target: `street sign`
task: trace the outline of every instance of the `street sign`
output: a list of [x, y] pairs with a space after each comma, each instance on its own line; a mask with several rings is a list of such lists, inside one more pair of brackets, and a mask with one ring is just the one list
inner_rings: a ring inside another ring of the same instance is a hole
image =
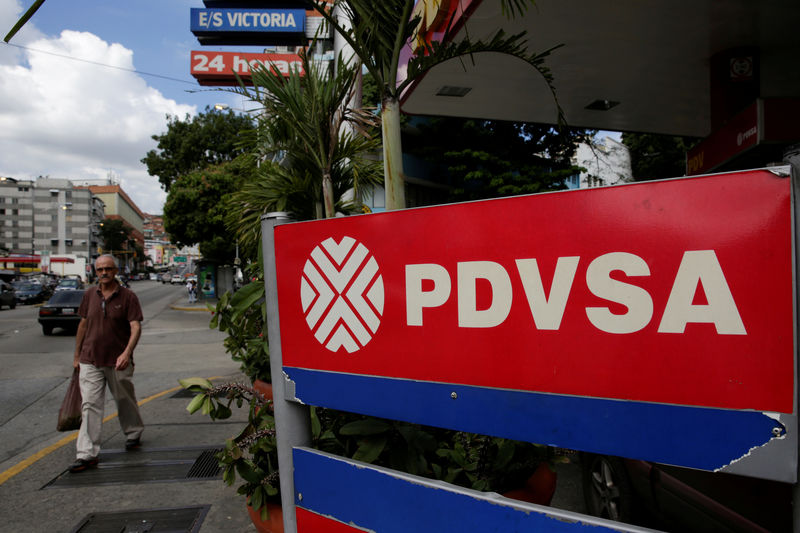
[[200, 85], [238, 85], [240, 79], [246, 84], [252, 84], [252, 72], [259, 68], [268, 68], [284, 76], [289, 76], [291, 72], [296, 71], [303, 77], [304, 73], [301, 58], [296, 54], [282, 54], [231, 52], [199, 51], [191, 51], [191, 75], [197, 79]]
[[787, 167], [453, 205], [277, 226], [275, 240], [283, 366], [298, 401], [308, 404], [588, 451], [794, 482], [797, 456], [795, 374], [792, 186]]
[[220, 44], [225, 45], [264, 45], [301, 44], [305, 39], [305, 24], [306, 12], [302, 9], [229, 9], [215, 8], [211, 9], [190, 8], [190, 29], [202, 45]]

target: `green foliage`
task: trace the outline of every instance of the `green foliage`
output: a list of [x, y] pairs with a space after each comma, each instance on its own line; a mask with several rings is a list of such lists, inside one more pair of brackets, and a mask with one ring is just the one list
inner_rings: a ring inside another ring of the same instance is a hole
[[243, 158], [182, 175], [176, 179], [167, 197], [164, 208], [164, 227], [176, 245], [186, 245], [199, 244], [200, 251], [204, 258], [223, 262], [231, 260], [235, 253], [235, 240], [231, 238], [225, 226], [226, 207], [224, 201], [226, 197], [240, 188], [242, 184], [253, 177], [256, 169], [250, 160]]
[[700, 141], [695, 138], [652, 134], [622, 133], [622, 142], [630, 151], [633, 178], [638, 181], [679, 177], [686, 175], [686, 153]]
[[213, 316], [209, 326], [228, 334], [223, 342], [225, 349], [231, 356], [233, 360], [240, 363], [241, 371], [250, 379], [271, 382], [271, 377], [268, 341], [263, 332], [266, 322], [266, 306], [264, 296], [264, 282], [260, 279], [249, 283], [233, 294], [226, 292], [212, 309]]
[[131, 236], [132, 229], [121, 219], [115, 218], [105, 218], [102, 222], [99, 229], [99, 233], [102, 240], [104, 253], [109, 253], [113, 254], [126, 249], [132, 239]]
[[167, 116], [167, 131], [159, 135], [153, 135], [152, 139], [158, 142], [157, 149], [150, 150], [141, 161], [146, 165], [150, 175], [157, 176], [164, 190], [169, 192], [174, 182], [183, 175], [225, 162], [231, 161], [244, 152], [238, 144], [238, 137], [241, 131], [252, 129], [252, 122], [249, 117], [237, 114], [231, 110], [221, 111], [206, 106], [205, 112], [192, 117], [188, 115], [182, 120], [174, 116]]
[[564, 180], [580, 172], [580, 168], [572, 165], [570, 161], [578, 143], [588, 138], [589, 132], [564, 128], [558, 130], [546, 125], [438, 117], [419, 122], [416, 135], [406, 137], [405, 144], [409, 153], [416, 155], [441, 168], [441, 174], [447, 175], [453, 188], [452, 200], [461, 201], [534, 193], [564, 188]]
[[[295, 72], [286, 78], [279, 73], [262, 68], [253, 73], [253, 89], [242, 87], [241, 93], [262, 106], [258, 116], [257, 135], [252, 138], [254, 152], [272, 156], [272, 161], [262, 161], [256, 179], [250, 181], [231, 200], [227, 225], [238, 234], [245, 247], [252, 249], [257, 239], [260, 214], [277, 210], [288, 211], [298, 220], [333, 216], [335, 211], [348, 212], [359, 208], [365, 187], [380, 183], [381, 169], [374, 157], [364, 157], [378, 150], [379, 142], [362, 133], [373, 117], [347, 105], [353, 97], [358, 78], [356, 70], [339, 58], [335, 73], [329, 73], [303, 55], [304, 77]], [[353, 201], [345, 202], [344, 193], [350, 189], [353, 193]]]
[[262, 518], [266, 518], [268, 514], [266, 502], [280, 502], [280, 490], [274, 415], [271, 401], [263, 397], [251, 387], [238, 383], [230, 383], [214, 386], [209, 381], [202, 378], [191, 378], [178, 381], [184, 388], [197, 393], [186, 408], [192, 414], [199, 410], [213, 420], [230, 418], [232, 412], [231, 407], [235, 404], [239, 409], [246, 403], [248, 407], [248, 422], [236, 436], [226, 440], [225, 448], [217, 454], [218, 463], [223, 469], [223, 481], [231, 487], [239, 476], [241, 482], [236, 493], [249, 497], [249, 504], [255, 510], [261, 512]]
[[390, 420], [381, 419], [326, 409], [312, 408], [312, 442], [314, 447], [327, 452], [417, 475], [441, 480], [477, 490], [503, 492], [520, 487], [541, 462], [556, 462], [564, 459], [553, 450], [541, 445]]

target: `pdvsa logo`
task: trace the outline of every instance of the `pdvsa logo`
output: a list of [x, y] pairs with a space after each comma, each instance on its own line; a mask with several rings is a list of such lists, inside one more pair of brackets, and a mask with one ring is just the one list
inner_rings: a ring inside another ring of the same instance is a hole
[[345, 236], [338, 243], [330, 237], [314, 248], [304, 266], [300, 292], [302, 307], [306, 322], [317, 341], [330, 351], [336, 352], [342, 347], [350, 354], [363, 348], [377, 332], [383, 312], [384, 302], [384, 286], [377, 262], [369, 250], [353, 238]]

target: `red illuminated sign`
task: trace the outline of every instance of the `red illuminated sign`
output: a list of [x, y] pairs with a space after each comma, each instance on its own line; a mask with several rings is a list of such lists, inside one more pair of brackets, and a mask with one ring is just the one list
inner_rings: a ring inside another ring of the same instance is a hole
[[238, 85], [237, 75], [246, 83], [251, 83], [252, 73], [259, 68], [268, 68], [285, 76], [294, 71], [304, 75], [301, 58], [295, 54], [280, 54], [229, 52], [191, 51], [191, 75], [195, 77], [201, 85]]

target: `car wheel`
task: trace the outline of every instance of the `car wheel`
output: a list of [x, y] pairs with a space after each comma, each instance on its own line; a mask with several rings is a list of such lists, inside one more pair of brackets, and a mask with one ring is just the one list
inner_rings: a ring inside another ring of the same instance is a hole
[[53, 331], [53, 326], [43, 325], [42, 327], [44, 336], [48, 336], [51, 335]]
[[15, 309], [16, 305], [16, 301], [12, 301], [9, 305], [10, 309]]
[[638, 507], [633, 489], [623, 462], [620, 458], [611, 456], [590, 454], [583, 454], [582, 459], [584, 497], [588, 513], [597, 517], [634, 524], [638, 523], [639, 516], [637, 511]]

